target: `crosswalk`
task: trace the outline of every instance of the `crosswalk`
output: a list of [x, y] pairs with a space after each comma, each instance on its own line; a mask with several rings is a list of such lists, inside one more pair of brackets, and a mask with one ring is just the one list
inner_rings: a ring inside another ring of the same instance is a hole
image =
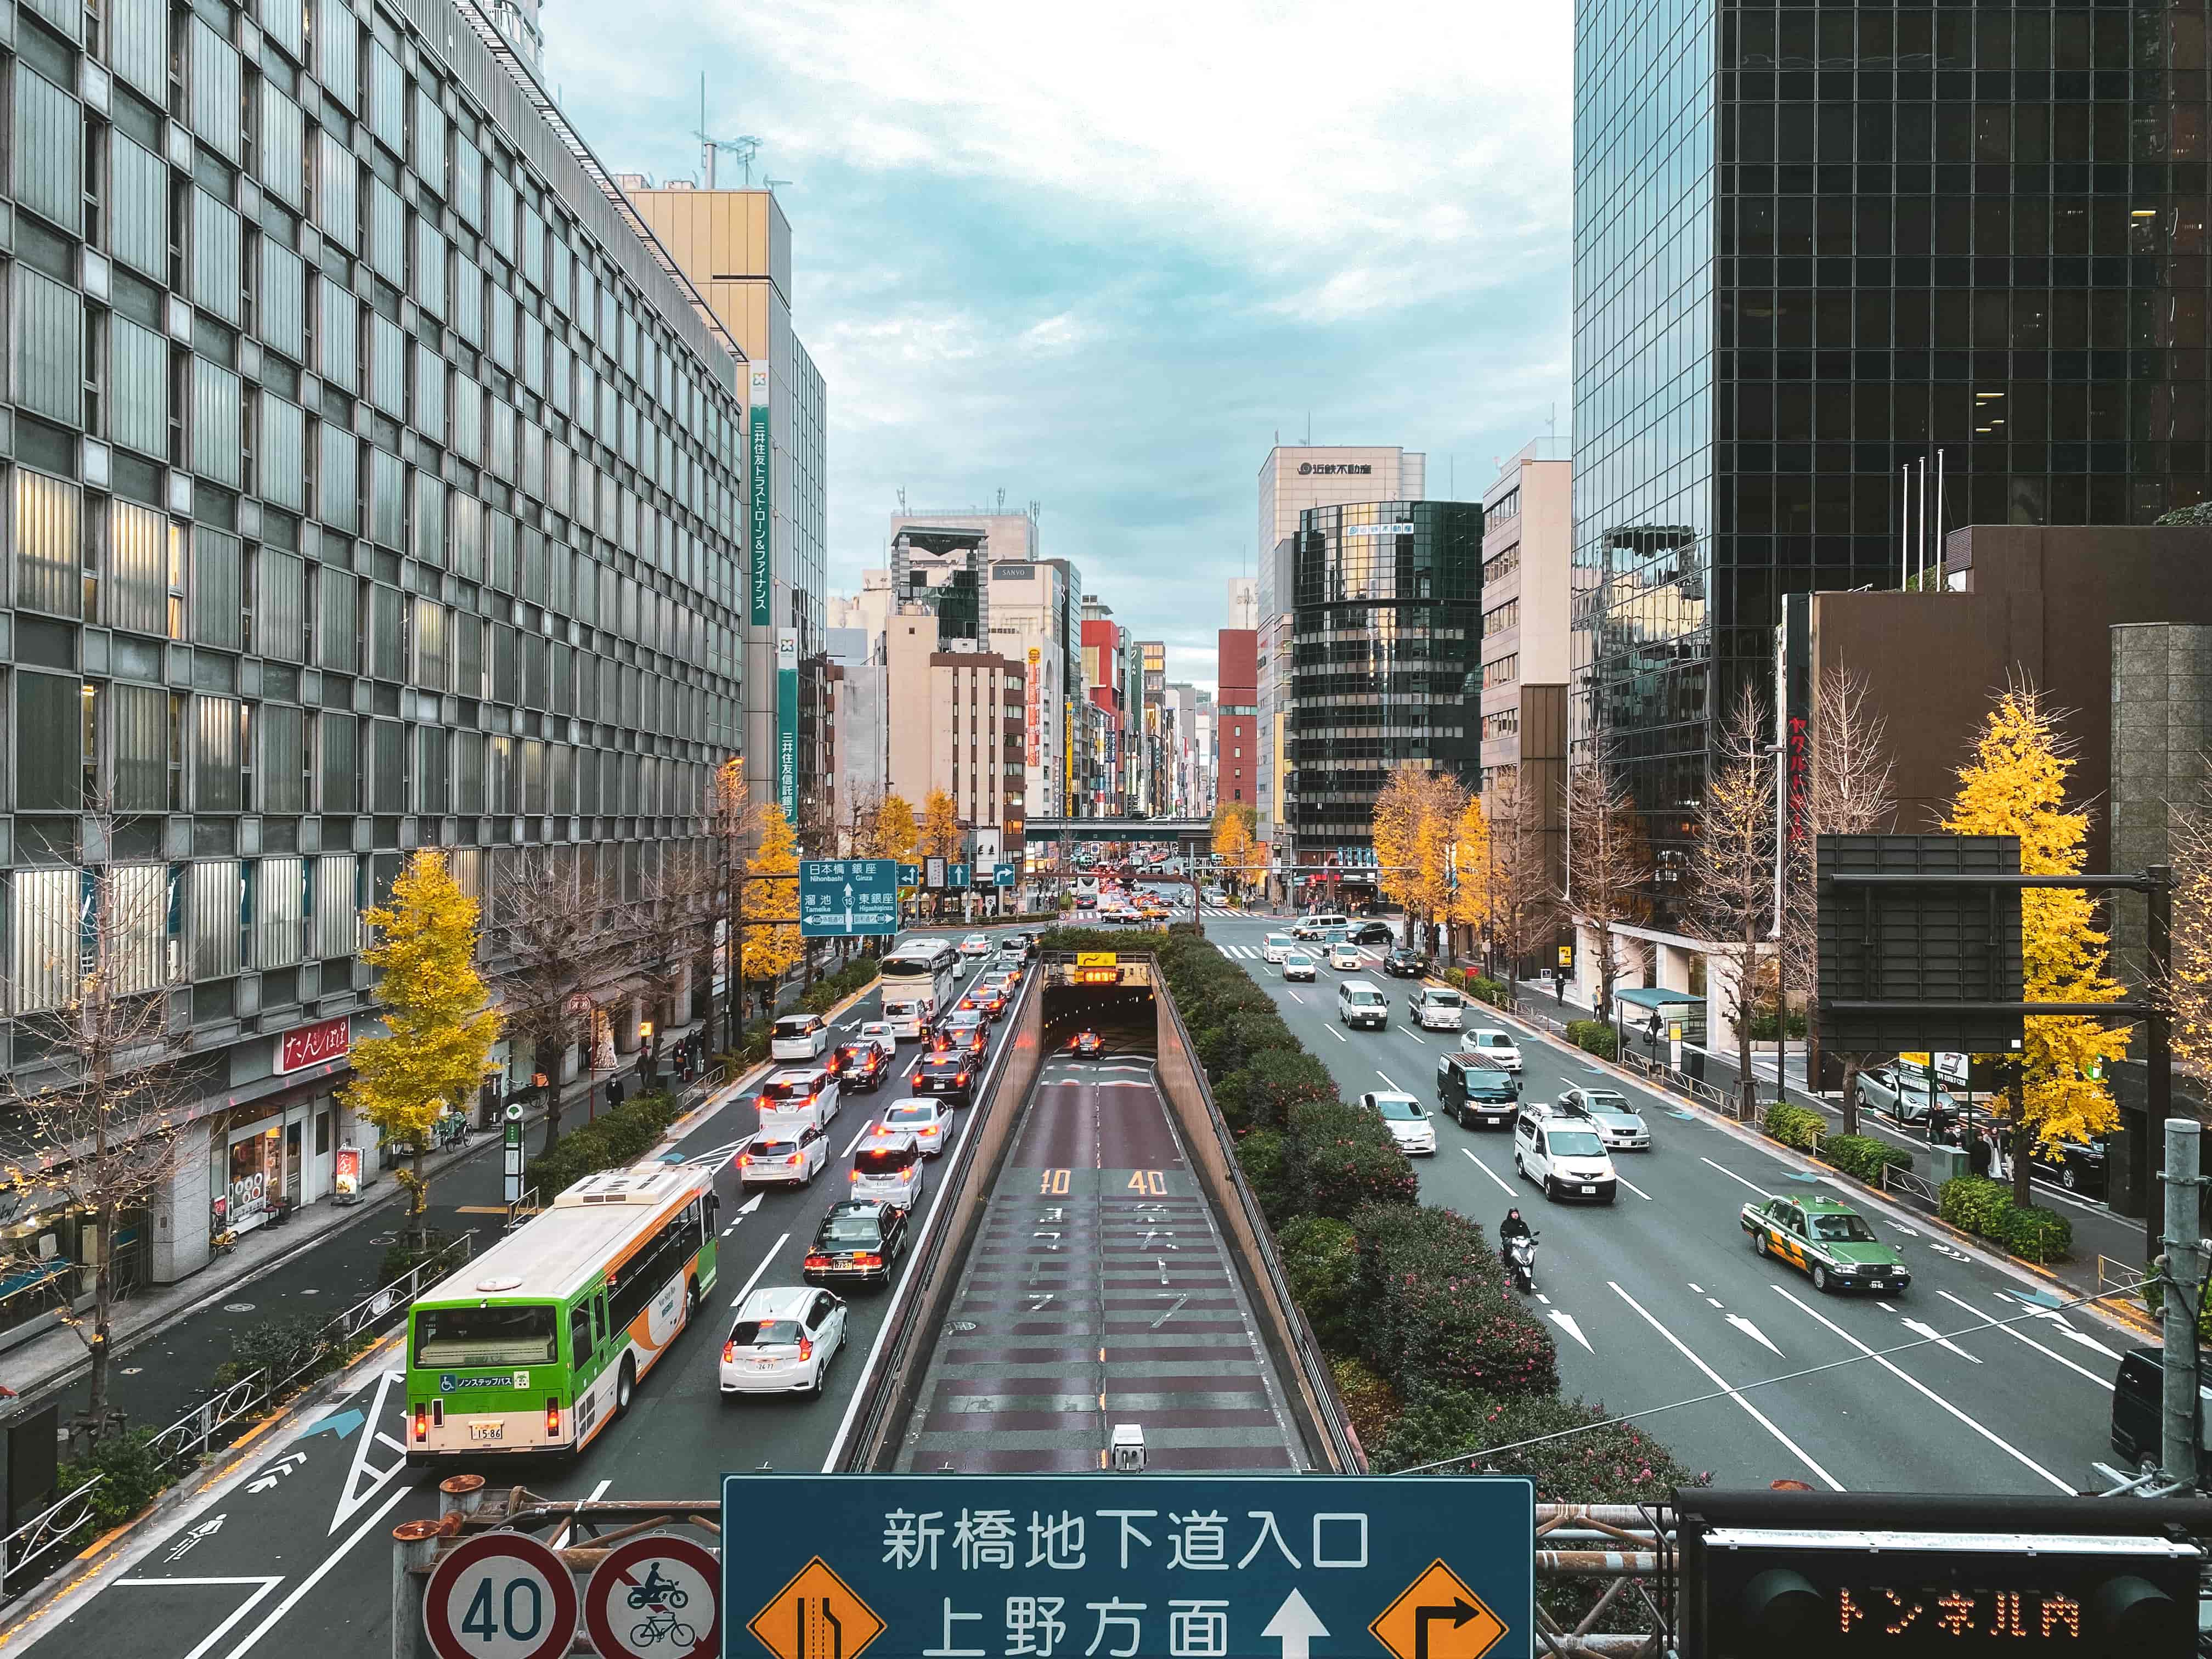
[[[1262, 946], [1217, 945], [1217, 950], [1224, 957], [1238, 960], [1256, 961], [1264, 960]], [[1367, 961], [1379, 963], [1383, 959], [1384, 952], [1374, 947], [1361, 945], [1350, 947]], [[1301, 945], [1298, 948], [1318, 958], [1324, 958], [1333, 947], [1316, 945]]]

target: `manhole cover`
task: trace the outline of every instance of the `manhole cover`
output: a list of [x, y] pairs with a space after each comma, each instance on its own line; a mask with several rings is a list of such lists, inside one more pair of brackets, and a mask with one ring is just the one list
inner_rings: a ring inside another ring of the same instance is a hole
[[971, 1333], [980, 1329], [979, 1322], [966, 1320], [950, 1321], [950, 1330], [957, 1333]]
[[319, 1289], [313, 1287], [303, 1287], [295, 1293], [304, 1296], [314, 1296], [319, 1294]]
[[127, 1366], [121, 1368], [121, 1374], [125, 1376], [135, 1376], [142, 1373], [143, 1368], [136, 1366]]
[[256, 1304], [249, 1302], [237, 1302], [225, 1304], [222, 1310], [230, 1313], [242, 1313], [254, 1310]]

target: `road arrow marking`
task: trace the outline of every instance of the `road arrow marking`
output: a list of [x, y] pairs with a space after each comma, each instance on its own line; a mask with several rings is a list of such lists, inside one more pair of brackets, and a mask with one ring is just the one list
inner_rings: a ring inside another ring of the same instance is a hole
[[1917, 1319], [1905, 1318], [1900, 1320], [1900, 1323], [1923, 1339], [1935, 1340], [1941, 1346], [1976, 1364], [1982, 1363], [1978, 1358], [1962, 1349], [1938, 1332], [1935, 1327]]
[[1553, 1308], [1547, 1311], [1547, 1316], [1588, 1351], [1594, 1354], [1594, 1349], [1581, 1330], [1574, 1316]]
[[1752, 1320], [1740, 1315], [1729, 1314], [1725, 1316], [1729, 1323], [1779, 1357], [1783, 1357], [1782, 1352], [1759, 1329]]
[[270, 1466], [259, 1476], [246, 1486], [246, 1492], [257, 1493], [273, 1489], [284, 1479], [308, 1460], [306, 1452], [295, 1452]]
[[226, 1516], [224, 1513], [219, 1513], [185, 1533], [167, 1552], [165, 1559], [173, 1563], [179, 1559], [198, 1543], [213, 1536], [222, 1528]]
[[362, 1413], [356, 1408], [342, 1412], [333, 1413], [317, 1421], [302, 1434], [301, 1439], [329, 1433], [343, 1440], [366, 1420]]
[[1329, 1632], [1297, 1589], [1292, 1589], [1261, 1632], [1263, 1639], [1279, 1639], [1282, 1659], [1308, 1659], [1311, 1638], [1328, 1636]]

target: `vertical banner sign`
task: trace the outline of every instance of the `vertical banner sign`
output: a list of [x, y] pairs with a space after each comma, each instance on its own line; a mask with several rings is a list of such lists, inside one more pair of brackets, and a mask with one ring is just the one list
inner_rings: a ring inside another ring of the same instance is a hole
[[796, 629], [784, 629], [776, 632], [777, 710], [776, 757], [778, 799], [787, 821], [796, 828], [799, 812], [797, 747], [799, 717], [798, 635]]
[[1032, 770], [1039, 767], [1041, 759], [1042, 691], [1041, 649], [1030, 647], [1027, 653], [1027, 675], [1025, 682], [1025, 759], [1027, 767]]
[[771, 451], [769, 374], [767, 366], [756, 363], [750, 370], [749, 462], [749, 620], [754, 627], [768, 627], [773, 623]]

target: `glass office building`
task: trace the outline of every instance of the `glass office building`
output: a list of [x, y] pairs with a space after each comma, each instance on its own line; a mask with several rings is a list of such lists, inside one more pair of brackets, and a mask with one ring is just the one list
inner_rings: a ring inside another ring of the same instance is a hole
[[[335, 1098], [346, 1036], [371, 1028], [360, 908], [384, 896], [410, 848], [445, 847], [465, 887], [489, 897], [514, 848], [550, 845], [636, 890], [670, 843], [694, 833], [707, 776], [737, 743], [743, 365], [634, 228], [587, 153], [452, 0], [261, 0], [257, 8], [150, 0], [34, 0], [11, 13], [5, 411], [0, 411], [0, 496], [9, 513], [4, 928], [10, 1016], [49, 1010], [73, 994], [80, 858], [126, 866], [149, 934], [125, 945], [141, 989], [167, 994], [205, 1085], [180, 1170], [155, 1218], [154, 1277], [173, 1278], [206, 1260], [209, 1230], [328, 1192], [336, 1146], [376, 1147]], [[8, 1064], [35, 1087], [40, 1060], [12, 1019]], [[100, 844], [88, 811], [108, 800], [120, 820], [112, 845]]]
[[2136, 523], [2207, 497], [2204, 12], [2201, 7], [1832, 4], [1775, 9], [1707, 0], [1582, 0], [1577, 15], [1575, 125], [1576, 738], [1582, 753], [1601, 730], [1628, 763], [1656, 844], [1680, 842], [1698, 793], [1714, 715], [1744, 676], [1769, 674], [1781, 594], [1899, 583], [1902, 466], [1942, 455], [1942, 525]]
[[1391, 769], [1408, 759], [1451, 771], [1473, 787], [1479, 757], [1482, 508], [1478, 502], [1399, 501], [1310, 508], [1301, 513], [1291, 550], [1292, 631], [1286, 729], [1289, 767], [1282, 809], [1291, 860], [1304, 868], [1324, 866], [1332, 857], [1348, 871], [1370, 860], [1373, 805]]

